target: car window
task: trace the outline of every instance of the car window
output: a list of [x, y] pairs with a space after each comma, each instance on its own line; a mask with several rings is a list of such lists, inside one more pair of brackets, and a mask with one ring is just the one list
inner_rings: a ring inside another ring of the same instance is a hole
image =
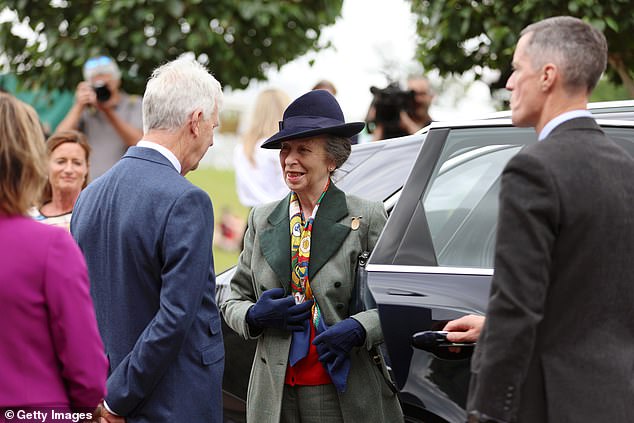
[[492, 268], [496, 229], [500, 176], [504, 167], [510, 158], [526, 145], [536, 142], [536, 136], [533, 130], [507, 127], [502, 127], [493, 129], [489, 128], [474, 128], [451, 130], [432, 175], [431, 183], [427, 187], [421, 200], [439, 266]]
[[[383, 201], [387, 209], [394, 208], [370, 260], [370, 264], [388, 264], [410, 266], [436, 266], [493, 269], [494, 247], [497, 227], [498, 201], [501, 172], [510, 158], [525, 146], [537, 142], [533, 128], [514, 128], [509, 123], [484, 127], [432, 128], [428, 133], [406, 183], [403, 188]], [[606, 134], [627, 152], [634, 157], [634, 128], [626, 122], [599, 120]]]

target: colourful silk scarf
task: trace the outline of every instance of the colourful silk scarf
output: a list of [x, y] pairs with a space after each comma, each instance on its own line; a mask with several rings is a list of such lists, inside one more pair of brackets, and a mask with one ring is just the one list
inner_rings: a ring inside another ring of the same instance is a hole
[[[306, 220], [304, 216], [296, 193], [292, 191], [289, 205], [291, 250], [291, 292], [297, 305], [313, 298], [308, 275], [312, 228], [317, 211], [330, 184], [330, 179], [325, 188], [317, 201], [311, 216]], [[307, 355], [310, 341], [310, 327], [302, 332], [294, 332], [291, 346], [290, 361], [291, 366]], [[317, 330], [321, 319], [321, 313], [316, 300], [312, 307], [312, 323]]]

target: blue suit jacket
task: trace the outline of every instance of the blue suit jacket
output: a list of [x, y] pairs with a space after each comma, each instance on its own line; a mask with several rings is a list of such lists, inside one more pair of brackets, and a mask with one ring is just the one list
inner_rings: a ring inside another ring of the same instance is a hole
[[215, 300], [215, 279], [212, 254], [213, 216], [212, 204], [207, 194], [182, 177], [163, 155], [154, 150], [141, 147], [131, 147], [128, 152], [112, 169], [89, 185], [81, 194], [75, 206], [70, 229], [86, 258], [98, 323], [110, 363], [106, 401], [113, 411], [126, 417], [128, 422], [220, 422], [222, 418], [221, 391], [224, 355], [219, 313]]

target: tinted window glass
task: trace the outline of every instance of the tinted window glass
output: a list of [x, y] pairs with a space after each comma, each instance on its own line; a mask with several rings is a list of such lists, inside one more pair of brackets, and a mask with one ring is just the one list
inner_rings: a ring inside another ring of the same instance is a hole
[[508, 160], [525, 145], [536, 142], [536, 135], [532, 129], [499, 127], [495, 128], [461, 129], [451, 130], [433, 174], [432, 179], [423, 196], [422, 201], [438, 264], [444, 266], [492, 268], [496, 229], [500, 175]]
[[[533, 128], [516, 128], [509, 126], [491, 126], [484, 128], [435, 129], [430, 132], [421, 152], [412, 171], [416, 178], [410, 178], [403, 191], [374, 252], [371, 262], [385, 264], [466, 267], [488, 269], [493, 268], [501, 172], [510, 158], [525, 146], [537, 142]], [[614, 141], [634, 156], [634, 128], [610, 126], [606, 123], [604, 130]]]

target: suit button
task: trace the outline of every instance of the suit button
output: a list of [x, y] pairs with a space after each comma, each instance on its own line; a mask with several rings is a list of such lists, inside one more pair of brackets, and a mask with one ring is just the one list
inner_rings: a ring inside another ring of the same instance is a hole
[[340, 310], [344, 309], [344, 304], [342, 303], [337, 303], [335, 307], [336, 307], [336, 309]]
[[507, 389], [509, 391], [514, 391], [515, 387], [514, 389], [514, 386], [508, 386]]
[[503, 410], [508, 412], [510, 409], [510, 407], [506, 406], [505, 407], [504, 405]]
[[342, 283], [341, 285], [341, 282], [338, 281], [334, 283], [334, 287], [337, 288], [341, 287]]

